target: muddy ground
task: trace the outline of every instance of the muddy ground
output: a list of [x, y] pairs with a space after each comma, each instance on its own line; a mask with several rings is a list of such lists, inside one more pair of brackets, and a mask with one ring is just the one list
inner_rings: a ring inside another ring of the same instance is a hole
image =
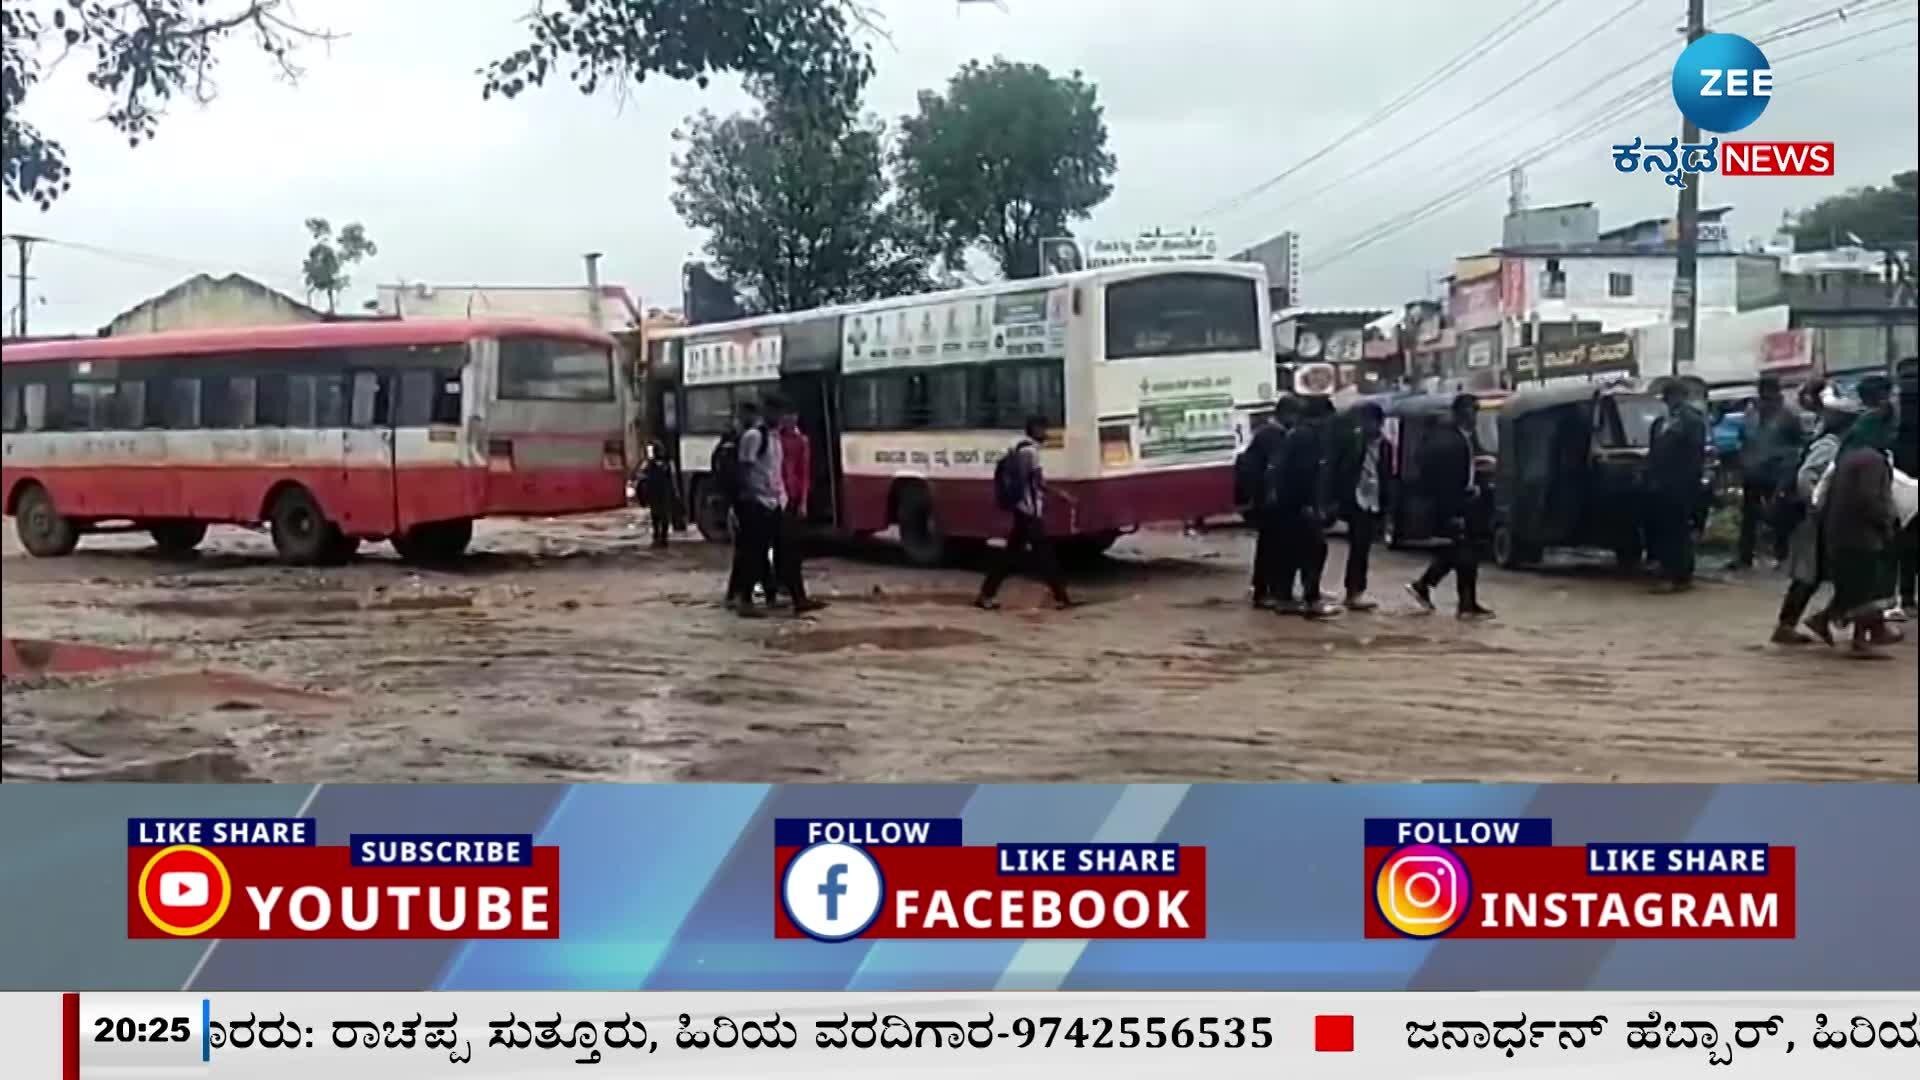
[[[1546, 572], [1486, 572], [1482, 592], [1501, 617], [1489, 625], [1416, 614], [1400, 587], [1420, 565], [1414, 553], [1377, 555], [1375, 591], [1385, 608], [1322, 625], [1250, 611], [1244, 602], [1248, 537], [1236, 530], [1132, 536], [1074, 583], [1088, 606], [1054, 613], [1034, 584], [1013, 584], [999, 614], [971, 609], [976, 570], [908, 570], [886, 546], [840, 549], [809, 564], [813, 588], [834, 606], [806, 620], [737, 621], [717, 604], [726, 554], [698, 541], [650, 552], [639, 512], [557, 521], [482, 523], [471, 559], [457, 572], [414, 571], [379, 546], [344, 568], [307, 571], [276, 566], [264, 536], [216, 528], [198, 559], [166, 562], [138, 536], [89, 538], [74, 558], [35, 561], [21, 553], [7, 522], [0, 623], [8, 640], [0, 764], [6, 779], [360, 781], [707, 780], [780, 781], [1143, 781], [1274, 780], [1693, 781], [1916, 780], [1916, 648], [1910, 639], [1879, 662], [1855, 662], [1816, 645], [1793, 651], [1763, 644], [1780, 591], [1776, 575], [1715, 576], [1688, 598], [1655, 597], [1599, 561], [1567, 560]], [[1331, 586], [1345, 553], [1336, 541], [1328, 573]]]

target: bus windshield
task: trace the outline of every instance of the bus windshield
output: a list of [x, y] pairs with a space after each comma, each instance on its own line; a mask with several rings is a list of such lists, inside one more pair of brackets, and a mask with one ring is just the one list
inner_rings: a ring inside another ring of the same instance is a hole
[[533, 338], [505, 338], [500, 341], [499, 397], [508, 400], [551, 400], [585, 402], [610, 402], [615, 398], [611, 355], [607, 349], [582, 342]]
[[1228, 275], [1195, 273], [1174, 273], [1115, 283], [1107, 286], [1105, 302], [1106, 357], [1111, 360], [1190, 354], [1258, 350], [1261, 342], [1257, 283], [1252, 279]]

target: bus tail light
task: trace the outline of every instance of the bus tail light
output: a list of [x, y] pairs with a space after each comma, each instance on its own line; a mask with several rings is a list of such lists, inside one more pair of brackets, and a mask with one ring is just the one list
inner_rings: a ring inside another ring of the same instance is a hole
[[603, 469], [624, 473], [625, 469], [624, 450], [624, 440], [609, 438], [603, 444], [603, 454], [602, 463]]
[[1126, 466], [1132, 462], [1131, 432], [1128, 425], [1101, 426], [1099, 433], [1102, 465], [1109, 467]]
[[487, 444], [488, 470], [494, 472], [510, 472], [513, 468], [512, 441], [505, 439], [490, 439]]

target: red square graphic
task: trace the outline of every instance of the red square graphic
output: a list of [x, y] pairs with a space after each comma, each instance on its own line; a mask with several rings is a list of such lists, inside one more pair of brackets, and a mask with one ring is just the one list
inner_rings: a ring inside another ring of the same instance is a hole
[[1314, 1021], [1314, 1049], [1319, 1052], [1351, 1052], [1355, 1050], [1354, 1033], [1354, 1017], [1350, 1015], [1317, 1015]]

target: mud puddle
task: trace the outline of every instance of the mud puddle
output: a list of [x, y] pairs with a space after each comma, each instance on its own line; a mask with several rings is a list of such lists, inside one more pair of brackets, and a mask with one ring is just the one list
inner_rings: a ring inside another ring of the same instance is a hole
[[330, 614], [390, 611], [424, 611], [471, 608], [475, 600], [469, 594], [388, 597], [367, 599], [351, 596], [262, 597], [222, 599], [170, 598], [140, 601], [130, 605], [133, 610], [144, 613], [213, 618]]
[[819, 629], [790, 634], [767, 642], [767, 647], [779, 651], [800, 654], [818, 654], [854, 649], [867, 649], [885, 651], [916, 651], [985, 643], [995, 639], [981, 632], [955, 627], [931, 626], [901, 626], [897, 627], [856, 627]]
[[79, 643], [28, 638], [0, 637], [0, 677], [9, 680], [28, 680], [54, 676], [85, 676], [154, 662], [163, 658], [160, 653]]

